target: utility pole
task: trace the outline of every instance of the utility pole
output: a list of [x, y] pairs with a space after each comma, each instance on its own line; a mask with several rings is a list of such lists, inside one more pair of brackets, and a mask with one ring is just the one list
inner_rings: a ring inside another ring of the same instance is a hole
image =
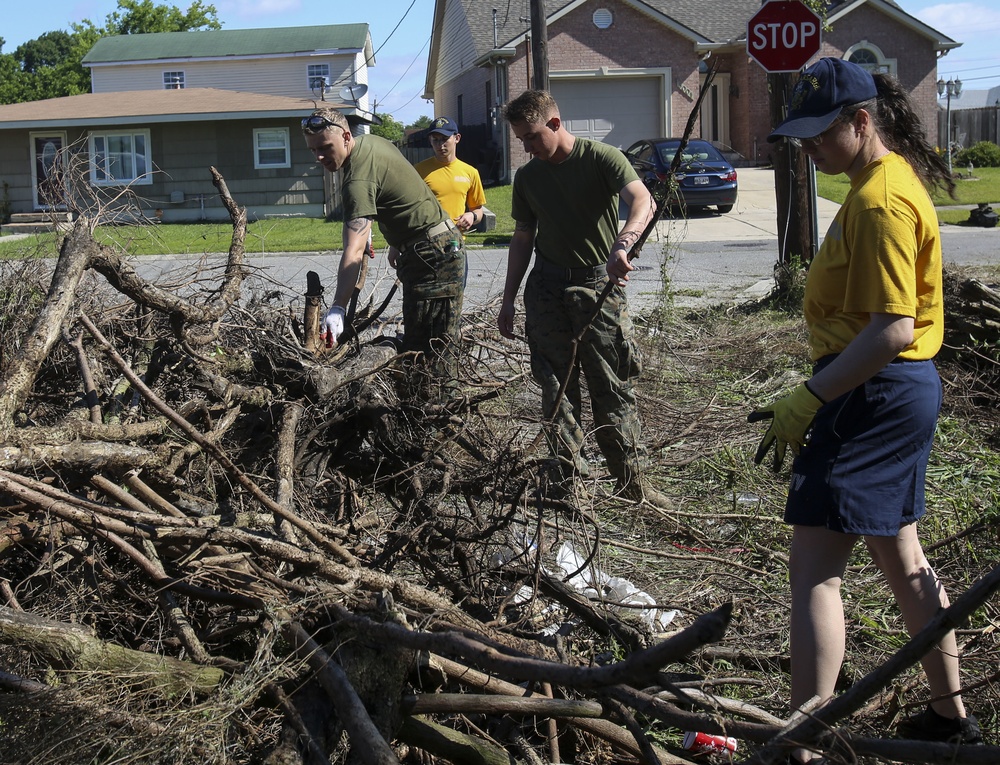
[[544, 0], [531, 0], [531, 37], [530, 41], [533, 70], [531, 88], [538, 90], [548, 90], [549, 81], [548, 72], [547, 43], [547, 31], [544, 4]]
[[[810, 173], [810, 161], [802, 151], [795, 149], [787, 140], [776, 143], [772, 156], [774, 165], [779, 255], [779, 265], [790, 265], [794, 257], [798, 257], [802, 264], [810, 263], [817, 250], [818, 234], [814, 225], [816, 203]], [[786, 73], [772, 73], [767, 75], [770, 97], [771, 124], [777, 126], [784, 118], [792, 84], [791, 74]]]

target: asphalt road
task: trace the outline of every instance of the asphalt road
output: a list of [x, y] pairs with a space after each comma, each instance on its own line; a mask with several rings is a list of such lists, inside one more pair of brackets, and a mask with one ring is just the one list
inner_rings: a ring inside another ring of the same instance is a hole
[[[645, 246], [627, 287], [633, 311], [641, 311], [655, 304], [662, 289], [662, 277], [667, 276], [674, 292], [676, 305], [693, 307], [712, 303], [746, 300], [763, 295], [771, 288], [773, 267], [778, 258], [773, 172], [764, 168], [739, 169], [740, 193], [735, 210], [723, 216], [713, 212], [696, 215], [687, 220], [664, 220]], [[247, 261], [252, 270], [251, 280], [260, 280], [263, 287], [300, 295], [305, 291], [306, 271], [316, 271], [330, 296], [334, 288], [339, 251], [321, 253], [287, 254], [248, 254]], [[1000, 229], [975, 229], [945, 225], [942, 229], [945, 262], [966, 265], [1000, 264]], [[474, 249], [469, 252], [470, 271], [466, 296], [467, 312], [498, 301], [503, 289], [506, 266], [506, 249]], [[139, 274], [162, 283], [189, 283], [198, 264], [214, 270], [224, 265], [226, 256], [216, 254], [201, 257], [179, 256], [133, 259]], [[372, 259], [365, 295], [371, 290], [379, 300], [394, 282], [394, 275], [383, 256]], [[839, 205], [819, 198], [817, 208], [819, 230], [825, 233]]]

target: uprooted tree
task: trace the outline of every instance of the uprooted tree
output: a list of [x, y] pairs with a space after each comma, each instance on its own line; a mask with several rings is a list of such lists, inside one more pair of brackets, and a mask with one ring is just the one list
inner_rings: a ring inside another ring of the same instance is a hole
[[[654, 603], [617, 596], [597, 566], [603, 526], [586, 502], [544, 495], [536, 421], [518, 401], [525, 361], [473, 315], [465, 320], [465, 396], [433, 407], [400, 396], [410, 360], [376, 332], [379, 307], [361, 305], [354, 326], [373, 328], [332, 352], [316, 346], [316, 285], [308, 289], [301, 315], [263, 291], [246, 295], [244, 244], [246, 218], [213, 168], [213, 179], [232, 217], [233, 239], [224, 268], [206, 284], [168, 290], [140, 277], [126, 256], [94, 239], [95, 217], [81, 216], [64, 239], [54, 268], [18, 263], [4, 279], [3, 379], [0, 383], [0, 644], [0, 732], [6, 762], [428, 762], [691, 762], [649, 733], [656, 725], [736, 736], [751, 763], [778, 762], [792, 743], [810, 742], [837, 757], [851, 752], [911, 762], [996, 763], [999, 750], [896, 742], [851, 735], [836, 724], [879, 696], [949, 628], [961, 623], [1000, 587], [1000, 569], [993, 570], [888, 661], [816, 713], [787, 721], [745, 701], [711, 692], [718, 679], [692, 672], [692, 657], [709, 654], [731, 627], [735, 606], [725, 599], [665, 637]], [[553, 566], [552, 552], [568, 539], [582, 552], [568, 570]], [[661, 509], [648, 508], [677, 539], [691, 541], [684, 523]], [[589, 572], [589, 592], [569, 584]]]

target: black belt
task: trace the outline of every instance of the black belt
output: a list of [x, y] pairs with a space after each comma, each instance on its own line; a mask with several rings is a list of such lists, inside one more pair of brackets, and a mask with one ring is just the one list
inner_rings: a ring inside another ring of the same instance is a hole
[[548, 277], [554, 278], [573, 283], [578, 283], [599, 280], [607, 276], [606, 265], [575, 267], [565, 267], [554, 264], [536, 255], [535, 259], [534, 268]]
[[417, 244], [428, 241], [436, 237], [449, 232], [459, 234], [459, 230], [449, 218], [425, 230], [419, 235], [408, 241], [399, 249], [404, 250], [409, 249]]

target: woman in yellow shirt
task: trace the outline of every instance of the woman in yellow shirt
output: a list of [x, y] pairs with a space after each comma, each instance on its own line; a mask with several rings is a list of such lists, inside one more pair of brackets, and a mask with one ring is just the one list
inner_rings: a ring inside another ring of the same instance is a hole
[[[777, 470], [787, 447], [796, 455], [784, 519], [793, 526], [790, 566], [792, 598], [791, 631], [791, 706], [795, 710], [815, 696], [832, 698], [845, 651], [845, 628], [840, 586], [853, 546], [862, 538], [890, 586], [911, 635], [920, 631], [949, 599], [926, 558], [917, 534], [917, 520], [923, 516], [925, 473], [941, 401], [941, 384], [932, 360], [942, 344], [943, 314], [941, 247], [936, 215], [924, 185], [955, 188], [946, 167], [929, 145], [908, 96], [895, 80], [840, 59], [824, 58], [804, 72], [792, 93], [787, 117], [769, 137], [770, 142], [785, 138], [803, 150], [821, 173], [847, 175], [852, 186], [809, 270], [804, 303], [814, 375], [782, 399], [751, 414], [750, 421], [772, 421], [755, 458], [759, 464], [773, 445]], [[972, 744], [982, 741], [977, 721], [963, 707], [956, 640], [951, 631], [922, 661], [932, 695], [928, 709], [900, 723], [900, 736]], [[818, 755], [799, 748], [791, 762], [808, 762]]]

